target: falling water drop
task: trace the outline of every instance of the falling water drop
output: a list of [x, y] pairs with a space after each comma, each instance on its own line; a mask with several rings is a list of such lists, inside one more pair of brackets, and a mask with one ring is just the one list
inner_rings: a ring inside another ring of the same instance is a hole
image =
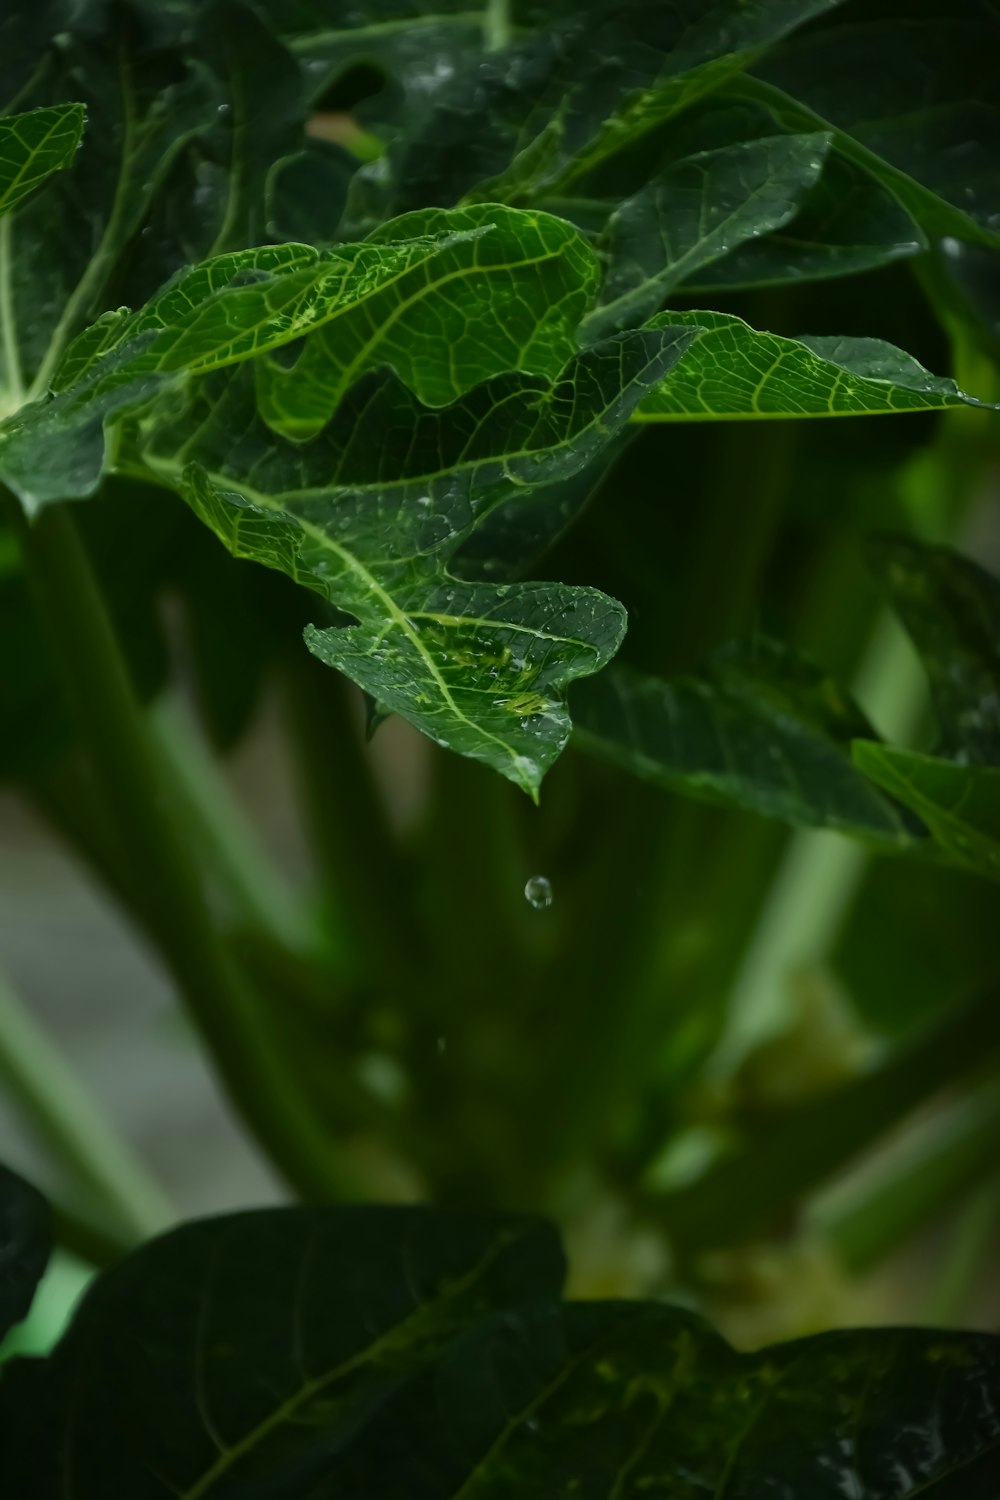
[[547, 908], [553, 903], [553, 893], [551, 884], [546, 876], [536, 876], [529, 877], [524, 888], [524, 896], [531, 906], [539, 910]]

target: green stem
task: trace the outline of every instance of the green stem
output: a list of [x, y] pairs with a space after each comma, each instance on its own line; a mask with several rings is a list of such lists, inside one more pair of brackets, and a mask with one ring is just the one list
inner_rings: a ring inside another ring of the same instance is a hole
[[152, 934], [149, 914], [140, 908], [142, 893], [129, 878], [124, 851], [116, 837], [101, 790], [78, 755], [73, 754], [42, 768], [22, 783], [22, 788], [37, 810], [68, 846], [83, 860], [111, 894], [134, 918], [141, 928]]
[[488, 0], [484, 21], [486, 51], [498, 51], [510, 45], [511, 37], [510, 0]]
[[239, 923], [269, 935], [291, 951], [308, 951], [319, 946], [318, 933], [303, 913], [303, 903], [263, 849], [255, 831], [234, 798], [230, 786], [177, 705], [163, 699], [146, 711], [149, 735], [172, 799], [176, 799], [209, 872]]
[[158, 1232], [175, 1220], [174, 1210], [139, 1158], [124, 1143], [12, 989], [0, 977], [0, 1079], [34, 1131], [76, 1185], [84, 1201], [92, 1204], [97, 1218], [111, 1221], [101, 1227], [105, 1233], [139, 1241]]
[[950, 1327], [962, 1324], [969, 1316], [968, 1305], [986, 1265], [990, 1264], [1000, 1231], [1000, 1183], [995, 1179], [976, 1191], [965, 1206], [946, 1254], [943, 1267], [928, 1304], [927, 1321], [934, 1326]]
[[[24, 399], [24, 392], [19, 348], [17, 340], [14, 302], [12, 286], [12, 255], [11, 236], [12, 216], [8, 214], [0, 220], [0, 329], [2, 333], [5, 368], [5, 384], [11, 408], [15, 410]], [[6, 414], [0, 409], [0, 420]]]
[[990, 1078], [983, 1088], [922, 1120], [888, 1149], [810, 1204], [807, 1224], [831, 1244], [846, 1267], [853, 1272], [863, 1272], [886, 1257], [996, 1171], [1000, 1120], [1000, 1098], [996, 1078]]
[[[729, 999], [729, 1022], [709, 1067], [715, 1077], [731, 1076], [752, 1047], [779, 1029], [787, 1016], [788, 980], [798, 969], [820, 967], [829, 960], [872, 857], [866, 847], [837, 833], [804, 829], [791, 837]], [[925, 687], [921, 669], [910, 642], [887, 612], [880, 617], [852, 688], [862, 706], [870, 705], [880, 731], [896, 743], [909, 741], [923, 710]]]
[[408, 873], [402, 851], [389, 823], [351, 707], [349, 684], [315, 660], [298, 644], [284, 663], [283, 682], [286, 709], [296, 760], [306, 833], [328, 890], [330, 918], [338, 937], [355, 952], [368, 975], [380, 975], [385, 982], [399, 983], [423, 946], [409, 898]]
[[684, 1253], [738, 1243], [764, 1228], [805, 1193], [827, 1179], [928, 1098], [959, 1077], [974, 1073], [1000, 1046], [1000, 990], [993, 989], [903, 1047], [884, 1064], [839, 1089], [810, 1100], [746, 1136], [743, 1144], [697, 1182], [648, 1202], [647, 1209], [666, 1228], [677, 1248]]
[[68, 700], [75, 713], [124, 851], [128, 877], [143, 893], [143, 906], [155, 924], [156, 938], [235, 1101], [279, 1166], [302, 1192], [325, 1197], [345, 1191], [329, 1137], [289, 1076], [278, 1052], [279, 1038], [257, 993], [246, 982], [215, 932], [186, 830], [178, 824], [105, 607], [68, 508], [49, 507], [32, 527], [16, 511], [27, 572]]
[[61, 1337], [80, 1298], [93, 1278], [93, 1264], [86, 1255], [78, 1256], [58, 1245], [37, 1288], [27, 1317], [11, 1328], [0, 1346], [0, 1364], [17, 1356], [46, 1356]]
[[96, 1223], [92, 1218], [62, 1203], [50, 1203], [54, 1239], [57, 1246], [97, 1269], [102, 1270], [123, 1259], [142, 1242], [141, 1237], [110, 1232], [106, 1226]]

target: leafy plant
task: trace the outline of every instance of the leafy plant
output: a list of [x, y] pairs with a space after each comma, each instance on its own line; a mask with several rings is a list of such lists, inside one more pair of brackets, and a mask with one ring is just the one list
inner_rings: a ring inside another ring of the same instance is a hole
[[[999, 22], [987, 0], [779, 0], [561, 5], [243, 0], [15, 3], [0, 24], [0, 616], [5, 634], [0, 767], [102, 879], [163, 960], [237, 1109], [297, 1193], [317, 1204], [164, 1228], [157, 1195], [18, 1008], [0, 993], [0, 1058], [13, 1095], [67, 1170], [54, 1235], [104, 1269], [51, 1354], [3, 1363], [0, 1461], [13, 1494], [451, 1497], [500, 1494], [993, 1496], [997, 1489], [997, 1338], [931, 1331], [834, 1333], [816, 1308], [772, 1321], [759, 1353], [736, 1353], [709, 1327], [748, 1305], [756, 1255], [776, 1255], [790, 1294], [798, 1256], [820, 1239], [840, 1285], [974, 1192], [993, 1191], [1000, 1020], [992, 918], [1000, 869], [1000, 584], [989, 569], [996, 464]], [[223, 752], [251, 733], [263, 696], [277, 693], [317, 878], [298, 891], [264, 859], [200, 742], [164, 712], [182, 639], [204, 733]], [[11, 1174], [0, 1180], [0, 1306], [5, 1328], [23, 1316], [46, 1257], [42, 1200]], [[429, 779], [415, 816], [401, 817], [365, 741], [393, 714], [420, 732], [401, 753]], [[931, 1167], [913, 1113], [941, 1115], [970, 1107], [942, 1166]], [[516, 1210], [561, 1221], [582, 1300], [565, 1301], [553, 1232]], [[895, 1130], [903, 1146], [877, 1163], [874, 1191], [852, 1167]], [[374, 1206], [402, 1181], [430, 1207]], [[848, 1209], [823, 1207], [837, 1173]]]

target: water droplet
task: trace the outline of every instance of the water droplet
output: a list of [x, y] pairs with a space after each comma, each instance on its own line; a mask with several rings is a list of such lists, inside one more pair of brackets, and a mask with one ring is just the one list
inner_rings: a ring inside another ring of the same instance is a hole
[[524, 888], [524, 896], [531, 906], [538, 910], [545, 909], [552, 905], [553, 897], [553, 892], [551, 884], [548, 878], [544, 876], [532, 876], [527, 881]]
[[226, 103], [222, 103], [217, 106], [217, 112], [219, 115], [224, 117], [230, 113], [230, 106]]
[[439, 1055], [443, 1055], [446, 1051], [447, 1043], [446, 1038], [442, 1035], [437, 1038], [436, 1043], [436, 1048]]

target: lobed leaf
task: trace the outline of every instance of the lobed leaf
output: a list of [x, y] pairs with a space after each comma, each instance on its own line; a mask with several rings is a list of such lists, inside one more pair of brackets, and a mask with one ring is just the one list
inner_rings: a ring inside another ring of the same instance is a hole
[[745, 420], [854, 416], [942, 409], [960, 405], [989, 406], [962, 392], [952, 380], [931, 376], [914, 358], [881, 340], [820, 337], [789, 338], [755, 330], [734, 315], [714, 312], [667, 312], [656, 315], [647, 327], [698, 328], [697, 336], [680, 364], [635, 411], [633, 421]]
[[908, 1329], [836, 1332], [737, 1354], [696, 1315], [661, 1302], [559, 1302], [562, 1264], [556, 1238], [544, 1225], [528, 1220], [425, 1208], [275, 1209], [189, 1224], [143, 1247], [92, 1285], [51, 1357], [9, 1365], [0, 1393], [8, 1439], [0, 1455], [0, 1472], [11, 1492], [48, 1500], [71, 1492], [79, 1500], [102, 1497], [268, 1500], [378, 1496], [380, 1500], [485, 1500], [489, 1497], [719, 1495], [746, 1500], [773, 1493], [832, 1500], [849, 1492], [905, 1500], [932, 1492], [946, 1500], [993, 1500], [1000, 1427], [1000, 1339], [989, 1335]]
[[480, 381], [509, 368], [554, 376], [573, 351], [575, 325], [597, 282], [594, 252], [572, 227], [547, 216], [500, 208], [414, 215], [386, 226], [373, 241], [322, 251], [293, 243], [224, 254], [178, 274], [136, 314], [123, 309], [105, 315], [71, 342], [51, 380], [57, 399], [26, 405], [0, 428], [0, 474], [31, 512], [49, 501], [93, 493], [106, 464], [104, 426], [174, 382], [255, 357], [312, 334], [292, 368], [257, 363], [258, 401], [270, 424], [301, 439], [319, 431], [349, 386], [369, 368], [390, 358], [422, 401], [442, 405]]
[[282, 570], [358, 620], [357, 626], [308, 632], [306, 641], [318, 656], [345, 671], [383, 706], [403, 715], [438, 742], [492, 766], [535, 795], [545, 770], [567, 742], [570, 725], [561, 694], [568, 681], [601, 668], [616, 650], [625, 628], [622, 607], [594, 590], [533, 583], [499, 587], [458, 581], [448, 570], [451, 558], [492, 508], [511, 497], [565, 480], [586, 467], [622, 427], [637, 403], [687, 347], [691, 331], [668, 329], [620, 335], [575, 357], [555, 382], [511, 373], [485, 383], [448, 408], [428, 409], [389, 371], [374, 372], [352, 387], [319, 438], [299, 446], [275, 438], [255, 410], [247, 370], [200, 383], [172, 411], [162, 401], [141, 418], [130, 440], [142, 465], [182, 494], [233, 553]]
[[[381, 227], [353, 250], [361, 289], [331, 315], [322, 331], [310, 338], [291, 367], [263, 361], [257, 368], [258, 399], [263, 416], [275, 430], [300, 439], [314, 436], [329, 418], [348, 388], [369, 369], [388, 363], [427, 406], [445, 406], [479, 383], [508, 370], [555, 377], [576, 348], [576, 326], [597, 289], [597, 258], [585, 239], [567, 223], [545, 214], [512, 210], [496, 204], [461, 209], [416, 211]], [[428, 246], [426, 254], [415, 255], [409, 246]]]

